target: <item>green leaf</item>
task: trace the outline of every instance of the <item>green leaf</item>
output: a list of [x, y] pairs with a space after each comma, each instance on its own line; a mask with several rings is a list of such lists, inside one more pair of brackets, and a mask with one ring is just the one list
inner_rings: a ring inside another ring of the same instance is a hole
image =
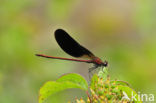
[[98, 77], [97, 74], [94, 74], [91, 80], [91, 84], [90, 85], [93, 90], [95, 89], [95, 85], [96, 85], [98, 81]]
[[[131, 88], [127, 86], [118, 85], [118, 89], [125, 93], [127, 93], [123, 95], [127, 95], [131, 101], [134, 101], [134, 103], [142, 103], [142, 102], [138, 94]], [[132, 97], [132, 96], [136, 98], [134, 100]]]
[[75, 73], [71, 73], [64, 75], [60, 77], [60, 78], [55, 81], [60, 82], [70, 81], [70, 82], [78, 85], [82, 88], [81, 89], [87, 90], [88, 88], [88, 84], [86, 80], [80, 75]]
[[39, 103], [43, 103], [44, 101], [45, 100], [50, 96], [56, 93], [67, 89], [74, 88], [78, 88], [83, 90], [87, 90], [88, 89], [88, 85], [86, 81], [81, 75], [76, 74], [72, 73], [74, 74], [70, 73], [72, 74], [68, 74], [61, 77], [55, 81], [49, 81], [44, 84], [40, 89], [39, 94]]

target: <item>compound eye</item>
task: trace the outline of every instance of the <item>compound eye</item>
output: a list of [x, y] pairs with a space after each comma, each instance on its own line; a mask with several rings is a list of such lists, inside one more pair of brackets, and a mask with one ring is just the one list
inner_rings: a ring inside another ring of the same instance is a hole
[[104, 61], [103, 64], [103, 66], [107, 67], [108, 66], [108, 62], [106, 61]]

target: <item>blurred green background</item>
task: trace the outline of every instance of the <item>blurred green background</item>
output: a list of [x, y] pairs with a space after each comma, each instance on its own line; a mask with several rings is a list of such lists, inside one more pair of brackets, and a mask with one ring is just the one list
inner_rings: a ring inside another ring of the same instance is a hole
[[[62, 28], [67, 31], [70, 35], [98, 56], [103, 60], [107, 60], [109, 63], [109, 71], [112, 79], [117, 79], [129, 82], [133, 88], [137, 91], [148, 94], [156, 94], [156, 18], [156, 0], [82, 0], [1, 0], [0, 3], [0, 103], [37, 103], [39, 89], [45, 81], [54, 80], [63, 74], [72, 72], [82, 74], [88, 81], [88, 68], [92, 66], [88, 64], [46, 59], [33, 56], [37, 53], [41, 53], [54, 56], [67, 57], [71, 57], [63, 52], [55, 41], [53, 34], [57, 28]], [[49, 103], [64, 103], [70, 100], [72, 101], [77, 97], [81, 97], [85, 98], [86, 94], [83, 91], [72, 89], [54, 95], [49, 99]]]

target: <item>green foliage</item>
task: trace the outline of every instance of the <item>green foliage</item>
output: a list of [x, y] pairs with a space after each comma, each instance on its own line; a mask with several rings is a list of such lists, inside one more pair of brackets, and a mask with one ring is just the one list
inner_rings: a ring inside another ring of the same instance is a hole
[[[76, 99], [76, 102], [79, 103], [117, 103], [129, 103], [133, 102], [142, 103], [140, 100], [140, 98], [137, 94], [133, 89], [129, 87], [129, 84], [123, 81], [115, 80], [113, 80], [111, 81], [106, 68], [104, 68], [103, 71], [99, 71], [99, 73], [93, 75], [92, 79], [91, 80], [90, 86], [88, 86], [88, 85], [85, 79], [81, 76], [77, 74], [73, 73], [64, 75], [59, 78], [55, 81], [49, 81], [44, 84], [41, 88], [40, 90], [39, 103], [43, 103], [48, 97], [58, 92], [68, 89], [72, 88], [76, 88], [81, 89], [86, 91], [87, 95], [88, 96], [86, 100], [80, 99]], [[132, 92], [134, 96], [135, 94], [136, 100], [134, 98], [132, 102], [131, 100]], [[129, 99], [125, 98], [123, 100], [124, 95], [128, 96]], [[102, 76], [103, 75], [105, 76]], [[89, 91], [88, 89], [89, 88]]]
[[[137, 95], [134, 97], [138, 100], [133, 100], [134, 102], [141, 103], [140, 99], [134, 90], [129, 87], [127, 83], [123, 81], [119, 81], [115, 80], [116, 81], [111, 81], [109, 76], [108, 75], [106, 79], [100, 78], [99, 77], [99, 76], [95, 74], [92, 79], [91, 88], [90, 86], [91, 95], [92, 96], [88, 97], [88, 103], [124, 103], [122, 102], [127, 103], [131, 102], [131, 98], [132, 94], [131, 93], [133, 93], [133, 95]], [[125, 96], [126, 95], [130, 98], [128, 99], [123, 99], [121, 98]], [[83, 99], [79, 100], [79, 101], [83, 101], [81, 100]]]
[[80, 75], [75, 73], [69, 73], [71, 74], [67, 74], [63, 76], [56, 80], [58, 82], [66, 82], [64, 81], [70, 82], [74, 84], [79, 85], [81, 89], [87, 90], [88, 89], [88, 85], [86, 80]]
[[77, 74], [73, 73], [72, 74], [68, 74], [64, 75], [55, 81], [49, 81], [44, 84], [41, 88], [39, 94], [40, 92], [39, 97], [39, 103], [43, 103], [43, 101], [47, 99], [49, 96], [61, 91], [72, 88], [77, 88], [87, 91], [88, 87], [88, 85], [85, 79], [81, 76]]

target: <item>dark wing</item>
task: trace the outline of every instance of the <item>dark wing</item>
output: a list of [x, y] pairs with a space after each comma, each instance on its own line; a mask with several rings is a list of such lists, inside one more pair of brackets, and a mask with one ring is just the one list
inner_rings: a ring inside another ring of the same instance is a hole
[[55, 34], [55, 38], [60, 47], [67, 53], [72, 56], [75, 57], [87, 57], [91, 59], [93, 59], [95, 57], [93, 53], [92, 53], [87, 49], [82, 46], [71, 37], [68, 33], [61, 29], [57, 29], [54, 34]]

